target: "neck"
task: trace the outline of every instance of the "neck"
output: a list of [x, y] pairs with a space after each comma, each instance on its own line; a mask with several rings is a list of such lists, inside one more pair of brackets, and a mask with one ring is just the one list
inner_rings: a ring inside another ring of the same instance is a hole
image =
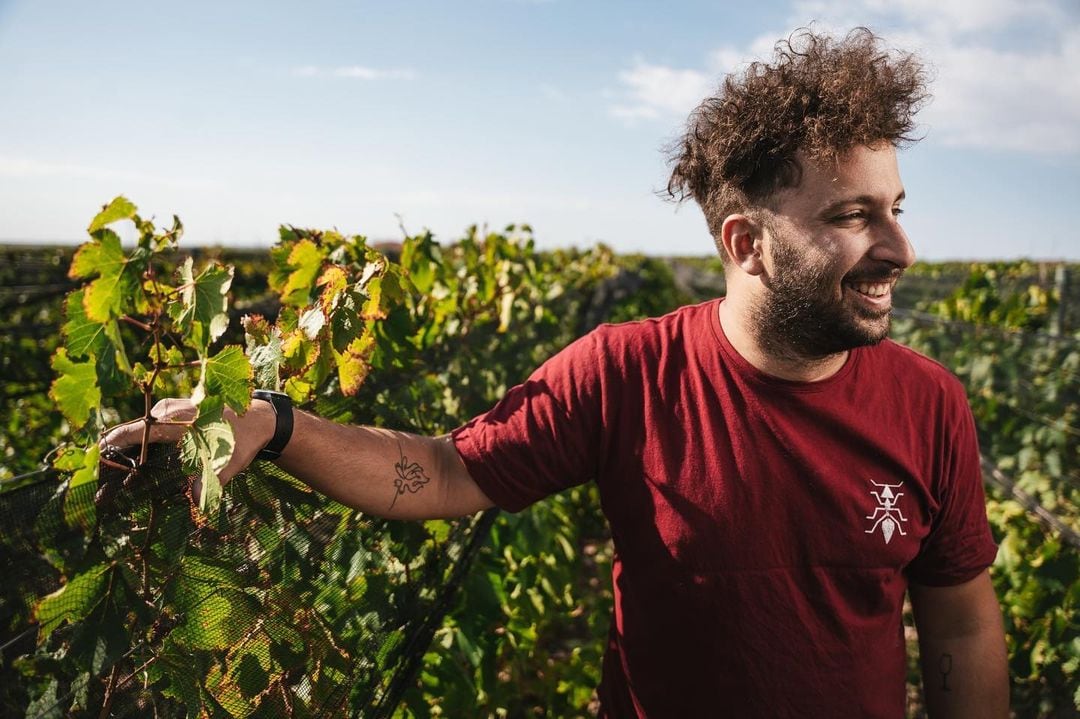
[[723, 331], [736, 351], [755, 368], [771, 376], [786, 380], [813, 382], [823, 380], [835, 374], [844, 366], [848, 356], [848, 351], [821, 357], [804, 357], [791, 349], [780, 346], [763, 346], [756, 333], [752, 331], [749, 312], [736, 299], [729, 296], [719, 306], [719, 317]]

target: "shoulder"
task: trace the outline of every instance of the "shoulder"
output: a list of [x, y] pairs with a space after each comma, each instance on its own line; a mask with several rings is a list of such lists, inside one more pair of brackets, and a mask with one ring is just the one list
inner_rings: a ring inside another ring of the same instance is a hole
[[966, 406], [966, 392], [964, 386], [952, 371], [939, 362], [911, 348], [887, 338], [877, 346], [865, 348], [868, 369], [883, 380], [902, 385], [906, 391], [915, 394], [937, 396], [949, 402], [963, 402]]
[[716, 312], [718, 299], [698, 304], [680, 307], [662, 316], [615, 324], [602, 324], [589, 334], [600, 350], [609, 352], [632, 351], [650, 351], [685, 343], [702, 334], [709, 331], [711, 321]]
[[648, 375], [659, 367], [682, 363], [689, 352], [688, 345], [702, 337], [711, 336], [709, 324], [710, 312], [716, 313], [716, 300], [698, 305], [684, 306], [662, 316], [626, 322], [602, 324], [573, 342], [546, 363], [543, 369], [548, 371], [561, 369], [585, 376], [593, 375], [609, 378], [626, 378]]

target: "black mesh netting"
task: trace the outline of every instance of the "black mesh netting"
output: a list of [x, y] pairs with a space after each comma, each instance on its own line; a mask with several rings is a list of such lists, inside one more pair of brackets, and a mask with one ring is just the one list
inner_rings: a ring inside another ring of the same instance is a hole
[[207, 520], [191, 508], [187, 480], [174, 451], [155, 447], [146, 466], [136, 473], [103, 466], [100, 480], [69, 488], [73, 481], [54, 472], [39, 472], [0, 494], [0, 716], [54, 717], [71, 716], [388, 716], [398, 704], [494, 516], [490, 513], [452, 522], [385, 522], [348, 509], [317, 494], [269, 464], [259, 463], [228, 484], [220, 510]]

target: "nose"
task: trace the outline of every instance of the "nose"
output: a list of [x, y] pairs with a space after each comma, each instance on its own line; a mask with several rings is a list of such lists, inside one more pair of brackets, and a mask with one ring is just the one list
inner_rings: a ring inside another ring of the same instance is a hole
[[886, 261], [901, 269], [906, 269], [914, 263], [916, 258], [914, 250], [903, 228], [899, 223], [896, 218], [890, 217], [879, 229], [871, 255], [875, 259]]

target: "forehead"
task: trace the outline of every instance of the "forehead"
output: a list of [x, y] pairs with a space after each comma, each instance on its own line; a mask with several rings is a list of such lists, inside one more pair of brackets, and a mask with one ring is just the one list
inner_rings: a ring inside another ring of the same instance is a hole
[[797, 156], [802, 172], [799, 186], [780, 192], [778, 197], [781, 213], [786, 215], [785, 208], [792, 211], [811, 210], [849, 199], [853, 200], [860, 199], [892, 205], [903, 191], [895, 150], [889, 143], [870, 146], [858, 146], [830, 159], [812, 159], [802, 153]]

